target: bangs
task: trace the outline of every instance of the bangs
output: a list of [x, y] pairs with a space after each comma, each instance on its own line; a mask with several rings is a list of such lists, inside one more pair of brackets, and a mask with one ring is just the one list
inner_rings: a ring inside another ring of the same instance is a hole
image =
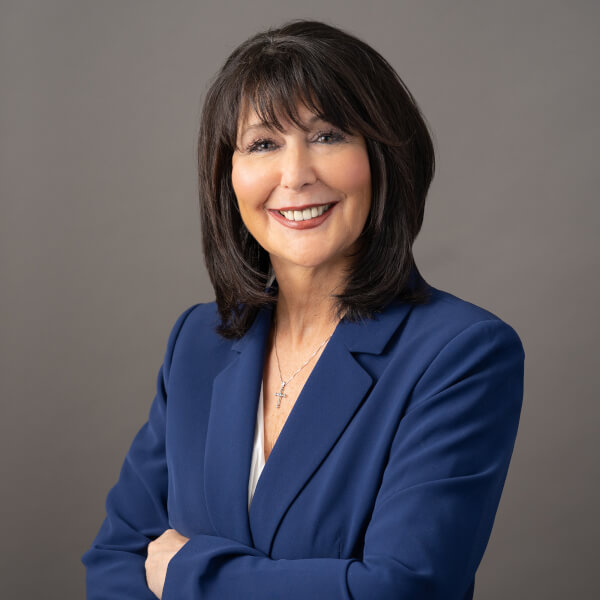
[[236, 146], [238, 122], [246, 119], [249, 113], [253, 111], [263, 125], [284, 132], [284, 123], [291, 123], [305, 131], [309, 130], [301, 120], [298, 109], [302, 104], [315, 115], [337, 127], [347, 134], [361, 130], [361, 119], [348, 96], [342, 89], [331, 68], [307, 59], [302, 55], [279, 52], [275, 54], [263, 53], [252, 65], [246, 65], [238, 86], [239, 93], [233, 105], [237, 105], [236, 118], [231, 120], [228, 138], [232, 148]]

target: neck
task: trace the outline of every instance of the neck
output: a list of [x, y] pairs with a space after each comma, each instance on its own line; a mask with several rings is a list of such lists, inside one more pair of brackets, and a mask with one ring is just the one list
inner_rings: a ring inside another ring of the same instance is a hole
[[339, 269], [334, 272], [327, 272], [295, 266], [292, 268], [282, 269], [273, 264], [278, 286], [278, 298], [276, 310], [278, 344], [285, 345], [291, 352], [300, 351], [317, 346], [333, 332], [339, 320], [336, 314], [336, 300], [330, 296], [343, 290], [343, 274]]

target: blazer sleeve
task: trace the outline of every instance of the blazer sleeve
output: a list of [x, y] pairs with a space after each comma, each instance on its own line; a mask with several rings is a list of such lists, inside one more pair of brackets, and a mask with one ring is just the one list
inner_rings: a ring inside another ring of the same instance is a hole
[[333, 600], [461, 600], [471, 585], [489, 538], [513, 450], [522, 405], [524, 353], [520, 339], [514, 330], [502, 321], [492, 319], [471, 324], [445, 345], [426, 369], [414, 389], [407, 409], [398, 426], [366, 533], [362, 559], [327, 559], [273, 560], [255, 549], [228, 539], [206, 535], [193, 536], [172, 559], [167, 570], [163, 600], [210, 600], [284, 598], [299, 600], [314, 598]]
[[108, 494], [106, 504], [106, 517], [91, 547], [81, 558], [86, 568], [86, 588], [88, 600], [107, 600], [128, 598], [157, 600], [146, 584], [145, 565], [148, 544], [170, 527], [167, 512], [167, 493], [168, 485], [165, 449], [165, 424], [166, 402], [170, 367], [176, 340], [186, 318], [196, 306], [192, 306], [179, 316], [170, 334], [164, 360], [158, 374], [156, 394], [151, 407], [148, 420], [135, 437], [123, 464], [118, 481]]

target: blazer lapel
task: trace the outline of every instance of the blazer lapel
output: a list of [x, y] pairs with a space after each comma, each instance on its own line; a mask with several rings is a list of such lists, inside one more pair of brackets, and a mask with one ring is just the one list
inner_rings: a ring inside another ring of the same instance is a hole
[[[410, 310], [410, 304], [394, 303], [374, 319], [357, 323], [340, 322], [305, 384], [281, 432], [259, 479], [249, 514], [251, 533], [256, 548], [269, 555], [276, 531], [289, 506], [336, 442], [373, 385], [372, 377], [359, 363], [352, 354], [363, 352], [377, 354], [382, 353], [391, 336], [398, 328]], [[261, 383], [252, 379], [252, 392]], [[248, 470], [244, 474], [243, 485], [247, 485]], [[257, 360], [247, 357], [248, 366]], [[249, 343], [243, 353], [249, 352], [252, 347]], [[255, 420], [248, 415], [253, 430]], [[252, 403], [252, 410], [256, 409], [256, 403]]]
[[270, 307], [259, 311], [255, 320], [245, 336], [232, 345], [233, 360], [214, 377], [205, 453], [204, 473], [206, 505], [216, 534], [252, 546], [252, 540], [248, 517], [248, 483], [259, 395], [264, 363], [266, 345], [272, 312]]

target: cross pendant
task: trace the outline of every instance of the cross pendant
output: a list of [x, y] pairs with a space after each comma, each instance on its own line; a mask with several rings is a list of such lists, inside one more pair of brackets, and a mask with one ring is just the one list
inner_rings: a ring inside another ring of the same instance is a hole
[[283, 382], [281, 384], [280, 391], [275, 393], [275, 396], [277, 396], [277, 402], [276, 407], [279, 408], [280, 406], [282, 396], [283, 397], [287, 397], [287, 394], [283, 393], [286, 384], [287, 383]]

